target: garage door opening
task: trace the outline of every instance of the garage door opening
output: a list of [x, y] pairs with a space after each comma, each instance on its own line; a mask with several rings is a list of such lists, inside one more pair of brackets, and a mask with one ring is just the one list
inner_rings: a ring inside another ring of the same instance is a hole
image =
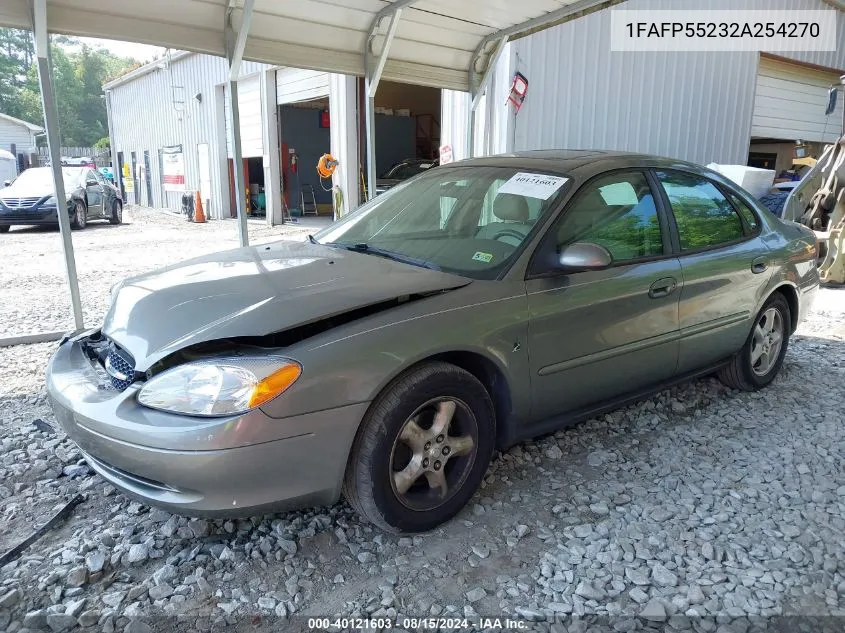
[[323, 154], [330, 153], [330, 131], [329, 100], [327, 96], [315, 99], [280, 105], [279, 110], [282, 183], [285, 204], [292, 216], [315, 215], [331, 216], [333, 211], [332, 201], [331, 180], [320, 180], [316, 170], [317, 162]]
[[[440, 142], [441, 90], [427, 87], [387, 81], [381, 81], [375, 99], [375, 139], [377, 183], [376, 194], [381, 193], [398, 183], [437, 164]], [[366, 166], [366, 143], [364, 111], [364, 79], [359, 81], [359, 95], [361, 164]]]
[[760, 58], [756, 81], [748, 165], [774, 170], [778, 179], [799, 179], [810, 167], [801, 163], [803, 158], [819, 158], [825, 145], [836, 141], [840, 134], [843, 114], [841, 101], [830, 115], [825, 114], [829, 86], [839, 83], [839, 72], [800, 64], [765, 55]]

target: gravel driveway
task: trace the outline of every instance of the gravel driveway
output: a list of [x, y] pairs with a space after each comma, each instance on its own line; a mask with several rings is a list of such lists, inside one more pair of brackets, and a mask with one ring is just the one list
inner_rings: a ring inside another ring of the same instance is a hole
[[[845, 616], [845, 442], [842, 411], [845, 375], [845, 289], [824, 289], [813, 313], [791, 344], [782, 375], [766, 390], [752, 394], [730, 391], [713, 379], [699, 380], [538, 441], [522, 444], [496, 457], [477, 497], [457, 518], [439, 530], [409, 539], [386, 535], [359, 521], [346, 504], [245, 520], [211, 521], [182, 518], [129, 501], [89, 470], [74, 447], [39, 421], [52, 422], [42, 377], [53, 343], [0, 349], [0, 553], [18, 542], [77, 493], [86, 497], [70, 518], [0, 570], [0, 631], [51, 630], [127, 631], [308, 631], [308, 616], [371, 616], [392, 618], [397, 629], [403, 616], [518, 618], [528, 629], [550, 631], [696, 630], [717, 633], [760, 630], [776, 615]], [[139, 211], [125, 228], [104, 227], [76, 234], [87, 319], [96, 323], [105, 309], [109, 285], [124, 273], [234, 244], [234, 223], [175, 231]], [[14, 330], [25, 319], [59, 328], [69, 322], [56, 232], [14, 231], [0, 239], [3, 254], [1, 327]], [[808, 630], [843, 630], [845, 618], [807, 621]], [[781, 620], [782, 630], [798, 630], [797, 620]]]

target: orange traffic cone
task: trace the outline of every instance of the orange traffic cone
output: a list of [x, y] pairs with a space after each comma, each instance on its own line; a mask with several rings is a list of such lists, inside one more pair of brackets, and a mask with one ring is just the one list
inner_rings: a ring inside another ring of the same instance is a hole
[[199, 192], [195, 192], [195, 199], [194, 222], [197, 223], [205, 223], [206, 219], [203, 208], [201, 198]]

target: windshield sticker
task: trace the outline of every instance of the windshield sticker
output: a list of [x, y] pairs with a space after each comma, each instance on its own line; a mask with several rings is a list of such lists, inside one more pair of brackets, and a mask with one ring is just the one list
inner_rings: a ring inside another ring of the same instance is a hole
[[481, 262], [485, 263], [489, 263], [493, 260], [493, 255], [489, 253], [481, 252], [477, 252], [473, 255], [472, 260]]
[[518, 172], [502, 185], [499, 189], [497, 193], [507, 193], [547, 200], [567, 182], [569, 178], [541, 174]]

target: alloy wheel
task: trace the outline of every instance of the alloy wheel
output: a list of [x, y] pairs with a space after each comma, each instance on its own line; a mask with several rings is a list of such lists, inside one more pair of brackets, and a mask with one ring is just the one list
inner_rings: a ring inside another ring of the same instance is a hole
[[782, 346], [784, 333], [784, 324], [781, 312], [774, 307], [770, 307], [763, 314], [754, 329], [750, 353], [752, 369], [757, 376], [766, 376], [777, 361]]
[[391, 469], [391, 487], [402, 504], [413, 510], [425, 511], [440, 507], [460, 489], [472, 468], [478, 442], [478, 425], [474, 415], [468, 406], [459, 399], [443, 397], [430, 400], [417, 409], [404, 423], [393, 445], [390, 461]]

